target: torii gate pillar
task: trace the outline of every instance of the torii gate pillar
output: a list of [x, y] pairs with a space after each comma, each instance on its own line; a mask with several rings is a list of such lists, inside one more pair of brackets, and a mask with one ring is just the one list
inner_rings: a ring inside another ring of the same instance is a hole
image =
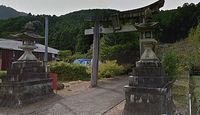
[[98, 74], [99, 57], [99, 43], [100, 39], [99, 41], [100, 37], [99, 25], [99, 21], [97, 19], [95, 22], [95, 26], [93, 30], [94, 31], [93, 38], [93, 52], [92, 63], [92, 67], [91, 82], [91, 87], [95, 87], [97, 86]]

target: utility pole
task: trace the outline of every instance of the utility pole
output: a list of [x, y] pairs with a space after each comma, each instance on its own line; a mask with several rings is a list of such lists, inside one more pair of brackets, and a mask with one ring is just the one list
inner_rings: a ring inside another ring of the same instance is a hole
[[92, 67], [91, 82], [91, 87], [95, 87], [97, 86], [98, 74], [99, 57], [99, 40], [100, 36], [99, 27], [99, 21], [97, 18], [95, 21], [95, 26], [93, 32], [94, 30], [93, 41], [93, 54], [92, 63]]
[[45, 68], [46, 76], [47, 78], [48, 68], [48, 16], [45, 16], [45, 53], [44, 58]]

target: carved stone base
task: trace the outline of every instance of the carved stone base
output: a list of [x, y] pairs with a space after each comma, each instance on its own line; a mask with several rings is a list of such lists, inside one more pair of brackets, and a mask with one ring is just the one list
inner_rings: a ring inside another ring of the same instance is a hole
[[158, 59], [151, 50], [149, 51], [146, 50], [142, 57], [140, 61], [136, 62], [136, 66], [133, 70], [132, 76], [129, 77], [129, 83], [128, 85], [124, 87], [125, 91], [126, 104], [123, 113], [123, 115], [173, 115], [174, 111], [174, 106], [172, 97], [171, 92], [171, 87], [173, 82], [169, 80], [169, 78], [165, 73], [159, 60]]
[[3, 107], [21, 107], [25, 105], [39, 101], [39, 100], [47, 98], [54, 95], [54, 94], [51, 88], [51, 80], [49, 79], [45, 79], [47, 80], [41, 80], [32, 82], [16, 83], [5, 83], [1, 84], [0, 89], [0, 106]]
[[125, 93], [126, 103], [124, 108], [123, 115], [173, 115], [174, 111], [174, 109], [173, 111], [174, 106], [173, 102], [170, 96], [170, 92], [163, 88], [146, 88], [142, 87], [138, 88], [130, 86], [125, 86]]
[[0, 84], [0, 106], [3, 107], [20, 107], [30, 103], [36, 102], [36, 101], [47, 98], [47, 97], [52, 96], [54, 95], [53, 91], [51, 88], [51, 80], [48, 74], [45, 73], [45, 69], [42, 63], [37, 61], [18, 61], [12, 63], [12, 66], [10, 70], [8, 70], [8, 73], [2, 84]]

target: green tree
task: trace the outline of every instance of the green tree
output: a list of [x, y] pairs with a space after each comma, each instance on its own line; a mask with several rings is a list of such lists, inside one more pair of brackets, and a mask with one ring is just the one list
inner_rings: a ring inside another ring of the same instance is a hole
[[67, 57], [72, 56], [72, 52], [69, 50], [61, 50], [63, 51], [59, 51], [58, 55], [60, 60], [65, 61], [69, 61], [65, 59], [67, 59]]
[[138, 35], [135, 33], [116, 33], [114, 34], [109, 34], [105, 36], [101, 39], [100, 52], [100, 56], [102, 61], [107, 60], [117, 60], [118, 63], [124, 63], [122, 64], [129, 63], [135, 63], [136, 59], [133, 59], [139, 56], [139, 46]]
[[178, 71], [178, 68], [177, 63], [178, 63], [176, 54], [174, 52], [170, 51], [166, 52], [163, 56], [161, 60], [161, 62], [163, 66], [165, 71], [171, 79], [175, 79]]

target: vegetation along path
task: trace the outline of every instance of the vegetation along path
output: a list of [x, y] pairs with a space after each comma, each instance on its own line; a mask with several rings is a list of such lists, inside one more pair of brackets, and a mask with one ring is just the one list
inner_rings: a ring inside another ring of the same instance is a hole
[[124, 100], [123, 86], [127, 84], [128, 82], [127, 76], [123, 76], [125, 77], [119, 77], [102, 80], [99, 83], [99, 87], [95, 88], [88, 88], [89, 84], [89, 82], [83, 82], [81, 81], [64, 84], [67, 86], [64, 90], [58, 92], [58, 95], [54, 97], [28, 106], [20, 109], [9, 109], [1, 108], [0, 110], [0, 114], [8, 114], [12, 115], [16, 114], [41, 115], [100, 115], [108, 111], [115, 106]]

